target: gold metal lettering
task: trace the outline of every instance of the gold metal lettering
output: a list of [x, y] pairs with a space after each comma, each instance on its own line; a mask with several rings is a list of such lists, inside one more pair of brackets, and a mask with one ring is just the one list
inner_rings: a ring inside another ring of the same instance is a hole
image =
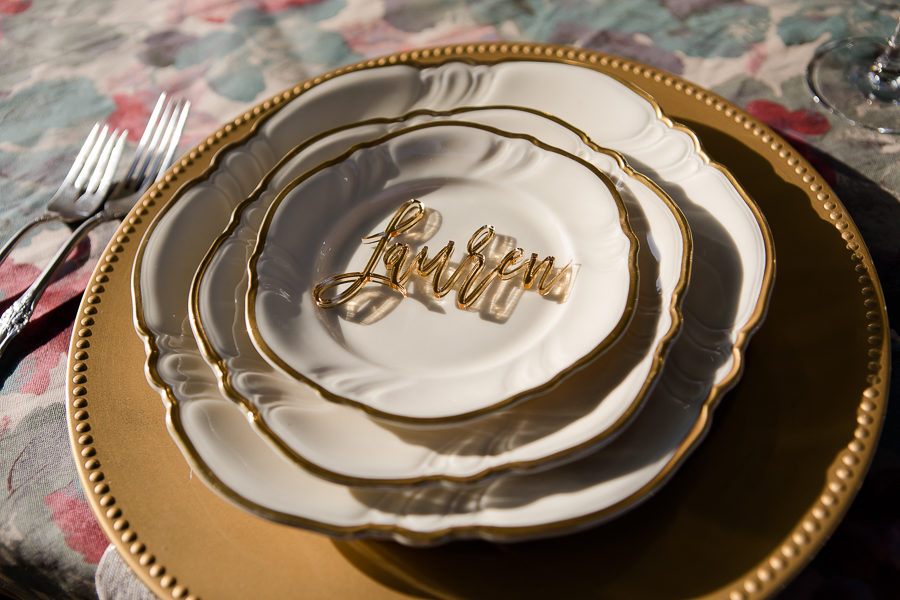
[[[317, 305], [323, 308], [329, 308], [342, 304], [354, 296], [371, 280], [388, 286], [406, 295], [405, 289], [390, 278], [372, 272], [389, 239], [398, 235], [415, 225], [424, 215], [424, 206], [419, 201], [407, 201], [398, 209], [384, 233], [363, 238], [363, 243], [375, 243], [376, 246], [363, 272], [347, 273], [327, 278], [318, 284], [314, 290], [314, 295]], [[330, 298], [326, 297], [325, 291], [349, 282], [349, 287]]]
[[[322, 308], [331, 308], [341, 305], [355, 296], [370, 282], [387, 286], [406, 296], [406, 285], [414, 274], [424, 278], [431, 277], [431, 289], [436, 298], [442, 298], [458, 286], [457, 305], [464, 310], [477, 301], [494, 280], [509, 280], [524, 270], [523, 287], [530, 290], [537, 281], [537, 290], [542, 295], [548, 294], [560, 280], [566, 277], [572, 266], [571, 260], [566, 266], [554, 273], [554, 257], [549, 256], [539, 261], [538, 255], [533, 253], [528, 261], [522, 261], [526, 251], [518, 247], [507, 252], [496, 266], [481, 277], [486, 263], [485, 251], [494, 236], [493, 226], [482, 226], [472, 235], [466, 246], [467, 253], [449, 275], [447, 270], [456, 245], [451, 240], [429, 260], [427, 246], [423, 246], [411, 261], [407, 262], [410, 252], [409, 244], [396, 241], [388, 245], [389, 241], [416, 225], [424, 217], [425, 209], [421, 202], [413, 199], [405, 202], [396, 212], [384, 232], [362, 238], [362, 244], [375, 244], [374, 249], [363, 271], [340, 274], [327, 278], [315, 286], [313, 293], [316, 304]], [[386, 275], [373, 273], [380, 258], [386, 269]], [[346, 285], [340, 292], [334, 289]]]

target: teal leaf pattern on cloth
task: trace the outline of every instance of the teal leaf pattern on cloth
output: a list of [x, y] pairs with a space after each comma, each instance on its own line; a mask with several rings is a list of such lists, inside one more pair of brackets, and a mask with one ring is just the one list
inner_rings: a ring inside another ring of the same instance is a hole
[[812, 18], [808, 16], [794, 15], [781, 20], [777, 27], [777, 32], [787, 46], [813, 42], [826, 33], [830, 34], [830, 39], [840, 39], [849, 35], [850, 25], [845, 18], [835, 15]]
[[241, 48], [245, 42], [242, 35], [232, 32], [221, 32], [217, 31], [185, 44], [175, 53], [173, 64], [175, 68], [182, 69], [207, 62], [215, 58], [219, 58]]
[[235, 14], [231, 22], [253, 47], [267, 50], [262, 59], [267, 66], [273, 64], [272, 57], [282, 54], [293, 58], [319, 64], [334, 64], [353, 56], [343, 36], [339, 34], [323, 30], [317, 26], [318, 21], [334, 17], [344, 5], [343, 1], [331, 0], [289, 10], [277, 17], [271, 13], [256, 9], [246, 9]]
[[884, 25], [886, 15], [881, 15], [866, 2], [838, 3], [825, 1], [799, 4], [795, 12], [786, 15], [778, 21], [776, 28], [777, 34], [784, 43], [789, 46], [814, 42], [822, 39], [826, 41], [861, 35], [869, 35], [885, 37], [890, 33], [890, 25]]
[[176, 30], [166, 30], [149, 35], [144, 41], [146, 48], [137, 55], [144, 64], [153, 67], [166, 67], [174, 65], [178, 53], [186, 46], [194, 42], [197, 39]]
[[246, 58], [239, 55], [218, 74], [207, 79], [212, 90], [225, 97], [236, 101], [249, 102], [256, 98], [265, 88], [265, 83], [261, 69], [257, 66], [249, 64]]
[[649, 37], [656, 46], [671, 52], [677, 51], [692, 56], [717, 57], [736, 57], [748, 52], [753, 45], [763, 41], [770, 23], [769, 11], [766, 7], [738, 2], [713, 3], [701, 10], [691, 11], [681, 19], [675, 18], [671, 12], [659, 9], [658, 3], [651, 0], [639, 0], [604, 4], [602, 7], [572, 0], [544, 4], [535, 0], [523, 0], [517, 4], [523, 4], [527, 10], [518, 10], [516, 6], [485, 2], [473, 4], [473, 12], [482, 21], [514, 21], [527, 36], [534, 39], [551, 39], [556, 31], [568, 25], [590, 23], [594, 29], [615, 30]]
[[205, 79], [211, 90], [223, 97], [236, 102], [249, 102], [257, 98], [266, 87], [266, 74], [284, 61], [279, 56], [326, 65], [335, 63], [353, 56], [341, 34], [324, 31], [317, 27], [317, 21], [335, 16], [346, 5], [342, 0], [308, 1], [266, 3], [257, 8], [247, 8], [234, 12], [227, 21], [228, 30], [216, 31], [195, 39], [175, 30], [166, 31], [164, 35], [147, 38], [143, 57], [149, 64], [170, 65], [182, 71], [196, 66], [203, 69]]
[[34, 145], [41, 137], [53, 133], [49, 130], [65, 128], [84, 120], [101, 120], [115, 107], [110, 99], [99, 94], [93, 82], [85, 78], [69, 79], [58, 78], [39, 82], [0, 101], [0, 142], [8, 141], [18, 145]]

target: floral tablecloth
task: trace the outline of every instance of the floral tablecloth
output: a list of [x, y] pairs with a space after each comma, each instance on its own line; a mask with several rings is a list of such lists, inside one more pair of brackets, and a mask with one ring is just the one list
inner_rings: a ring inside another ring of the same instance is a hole
[[[188, 148], [228, 119], [292, 84], [345, 63], [405, 49], [447, 43], [518, 40], [567, 44], [627, 56], [679, 74], [730, 99], [770, 125], [801, 149], [833, 186], [862, 231], [880, 274], [891, 315], [900, 311], [900, 137], [856, 129], [816, 107], [804, 85], [804, 69], [816, 47], [832, 39], [858, 34], [887, 35], [893, 18], [862, 1], [740, 0], [193, 0], [0, 0], [0, 239], [40, 213], [60, 181], [92, 123], [99, 120], [129, 129], [132, 149], [160, 90], [188, 98], [194, 103], [181, 148]], [[0, 360], [0, 589], [21, 598], [139, 598], [148, 593], [120, 561], [95, 522], [78, 482], [67, 438], [64, 398], [66, 353], [81, 292], [114, 226], [99, 229], [77, 248], [39, 306], [33, 322]], [[785, 598], [889, 598], [900, 588], [900, 419], [892, 406], [873, 467], [849, 515], [813, 563], [782, 593]], [[69, 230], [51, 225], [28, 238], [0, 268], [0, 309], [5, 309], [32, 280]], [[900, 336], [891, 331], [894, 356], [900, 353]]]

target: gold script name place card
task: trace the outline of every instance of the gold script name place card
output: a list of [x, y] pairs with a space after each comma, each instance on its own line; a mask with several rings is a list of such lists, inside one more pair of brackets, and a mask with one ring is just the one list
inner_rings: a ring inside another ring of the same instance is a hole
[[[414, 274], [424, 278], [431, 277], [431, 288], [436, 298], [444, 298], [458, 283], [457, 304], [463, 310], [477, 301], [494, 280], [508, 280], [522, 272], [523, 278], [522, 285], [527, 291], [537, 282], [537, 290], [542, 296], [548, 294], [572, 267], [572, 260], [554, 273], [554, 256], [548, 256], [540, 260], [535, 252], [526, 260], [523, 248], [516, 248], [506, 253], [494, 267], [479, 279], [485, 269], [486, 259], [484, 252], [494, 236], [493, 226], [481, 226], [470, 238], [467, 244], [467, 253], [457, 267], [447, 274], [448, 266], [455, 248], [455, 242], [451, 240], [432, 257], [428, 257], [428, 246], [423, 246], [411, 261], [407, 261], [411, 250], [409, 244], [391, 240], [419, 223], [425, 215], [424, 205], [418, 200], [412, 199], [402, 203], [383, 232], [362, 238], [364, 244], [376, 245], [363, 271], [339, 274], [327, 278], [316, 285], [313, 292], [317, 306], [326, 309], [341, 305], [355, 296], [369, 283], [382, 284], [407, 296], [406, 285]], [[385, 265], [386, 274], [374, 273], [379, 260]], [[345, 285], [345, 289], [335, 292], [335, 288]]]

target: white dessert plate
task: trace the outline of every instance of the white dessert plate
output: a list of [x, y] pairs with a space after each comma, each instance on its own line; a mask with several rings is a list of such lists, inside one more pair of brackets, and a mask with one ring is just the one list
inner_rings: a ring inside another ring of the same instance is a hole
[[[381, 417], [434, 422], [482, 414], [555, 385], [574, 369], [608, 349], [621, 335], [632, 316], [637, 296], [637, 241], [628, 225], [626, 210], [612, 179], [585, 160], [541, 142], [475, 123], [436, 121], [423, 123], [362, 143], [290, 182], [279, 191], [261, 225], [257, 245], [248, 265], [247, 324], [256, 348], [272, 365], [317, 390], [323, 397], [356, 406]], [[398, 273], [410, 269], [421, 249], [424, 254], [417, 266], [444, 264], [436, 270], [412, 274], [404, 284], [385, 267], [394, 250], [399, 250]], [[499, 281], [506, 264], [512, 274]]]
[[[148, 348], [148, 374], [169, 404], [170, 430], [196, 472], [228, 499], [261, 516], [343, 537], [362, 536], [392, 538], [411, 543], [433, 543], [457, 537], [512, 541], [558, 534], [593, 525], [639, 503], [670, 477], [709, 427], [711, 405], [740, 375], [744, 345], [763, 317], [773, 279], [774, 261], [772, 238], [759, 211], [724, 169], [710, 162], [689, 130], [673, 124], [647, 95], [614, 78], [578, 65], [524, 60], [501, 60], [487, 66], [450, 61], [437, 67], [406, 65], [374, 65], [322, 79], [264, 120], [251, 138], [222, 152], [206, 177], [196, 179], [161, 208], [137, 249], [133, 285], [136, 325]], [[632, 166], [650, 176], [674, 199], [690, 223], [694, 248], [691, 281], [683, 303], [684, 323], [657, 384], [637, 418], [615, 440], [590, 455], [542, 473], [513, 474], [469, 484], [374, 490], [328, 482], [278, 453], [250, 426], [245, 410], [222, 394], [193, 337], [188, 318], [188, 293], [195, 270], [213, 240], [225, 228], [234, 207], [297, 142], [344, 124], [378, 116], [398, 116], [419, 108], [448, 109], [456, 106], [517, 104], [557, 116], [585, 132], [595, 143], [621, 152]]]
[[[629, 169], [615, 153], [590, 147], [578, 131], [548, 117], [519, 108], [458, 108], [448, 113], [422, 112], [399, 119], [378, 119], [351, 125], [296, 147], [265, 177], [253, 194], [239, 204], [228, 228], [216, 239], [197, 271], [191, 290], [191, 321], [201, 349], [219, 377], [223, 391], [250, 412], [260, 432], [288, 456], [324, 476], [349, 483], [408, 483], [430, 479], [473, 479], [506, 467], [521, 469], [565, 457], [613, 438], [636, 412], [660, 371], [665, 351], [680, 326], [680, 297], [686, 287], [690, 261], [690, 239], [685, 219], [667, 196], [643, 177]], [[374, 419], [351, 407], [325, 402], [314, 390], [268, 364], [257, 353], [244, 322], [244, 298], [247, 288], [247, 267], [262, 219], [275, 197], [294, 177], [362, 141], [375, 139], [391, 131], [429, 121], [462, 119], [532, 136], [586, 160], [611, 177], [628, 210], [629, 221], [639, 241], [640, 286], [636, 313], [622, 337], [610, 351], [586, 364], [584, 370], [552, 390], [500, 411], [479, 417], [477, 423], [443, 424], [426, 427]]]

